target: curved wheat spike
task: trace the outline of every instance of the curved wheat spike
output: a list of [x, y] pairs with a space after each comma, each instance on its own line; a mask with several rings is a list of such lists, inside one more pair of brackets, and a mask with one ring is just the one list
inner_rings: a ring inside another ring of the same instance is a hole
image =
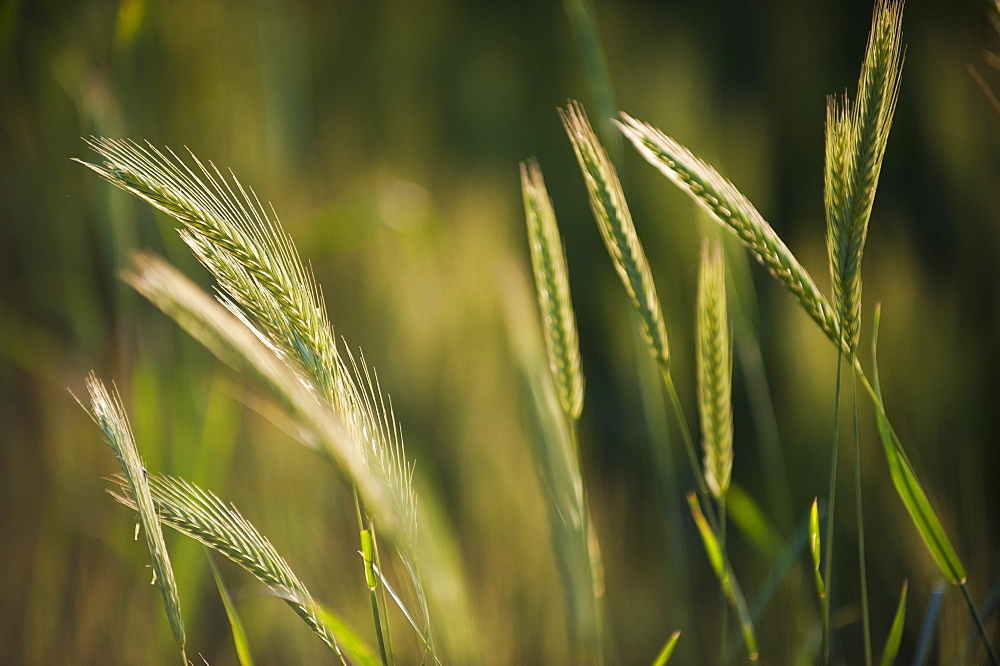
[[[343, 660], [344, 656], [330, 627], [326, 625], [316, 611], [317, 605], [307, 589], [267, 539], [231, 505], [225, 504], [214, 494], [180, 478], [155, 474], [149, 476], [149, 487], [160, 521], [223, 555], [256, 577], [287, 603], [326, 644]], [[125, 493], [108, 491], [116, 500], [131, 508], [136, 509], [135, 496], [122, 476], [112, 478]]]
[[726, 306], [725, 267], [721, 244], [717, 242], [711, 249], [707, 241], [703, 245], [699, 279], [697, 309], [697, 361], [699, 410], [701, 422], [704, 452], [704, 476], [712, 494], [720, 501], [725, 497], [730, 482], [733, 460], [732, 389], [732, 353], [729, 337], [729, 325]]
[[568, 273], [563, 246], [554, 211], [538, 163], [532, 159], [520, 165], [521, 180], [528, 236], [537, 295], [545, 333], [546, 347], [550, 366], [563, 410], [572, 421], [578, 420], [582, 411], [584, 388], [577, 329], [570, 293]]
[[142, 464], [128, 419], [117, 392], [111, 393], [92, 371], [86, 381], [91, 407], [88, 413], [104, 433], [107, 442], [114, 452], [122, 468], [122, 475], [119, 482], [131, 495], [150, 551], [155, 581], [158, 585], [174, 637], [181, 649], [186, 664], [185, 650], [186, 638], [175, 579], [161, 529], [146, 470]]
[[664, 370], [669, 367], [669, 347], [660, 305], [648, 262], [637, 234], [616, 172], [604, 149], [597, 139], [580, 103], [570, 101], [566, 108], [558, 111], [571, 141], [586, 183], [591, 207], [605, 244], [621, 280], [640, 317], [644, 334], [654, 356]]
[[112, 184], [141, 198], [184, 224], [182, 237], [198, 258], [214, 276], [226, 297], [251, 317], [269, 345], [312, 377], [326, 397], [332, 396], [337, 353], [332, 329], [312, 273], [303, 264], [291, 240], [273, 214], [269, 214], [252, 190], [245, 189], [235, 178], [228, 179], [210, 162], [208, 168], [191, 153], [196, 168], [192, 169], [168, 148], [165, 153], [148, 144], [142, 146], [130, 140], [91, 138], [87, 144], [106, 160], [103, 166], [79, 161]]
[[622, 132], [633, 144], [642, 156], [688, 194], [720, 224], [734, 233], [760, 263], [792, 293], [806, 311], [832, 340], [836, 341], [838, 337], [837, 315], [819, 291], [809, 273], [802, 267], [788, 248], [750, 202], [738, 191], [734, 185], [676, 141], [653, 127], [622, 113], [622, 122], [616, 122]]

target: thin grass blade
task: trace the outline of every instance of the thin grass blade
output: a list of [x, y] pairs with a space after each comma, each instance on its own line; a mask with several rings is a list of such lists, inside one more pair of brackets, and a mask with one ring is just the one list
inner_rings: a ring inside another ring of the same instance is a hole
[[572, 144], [585, 181], [591, 208], [603, 239], [618, 274], [639, 316], [645, 337], [653, 355], [664, 371], [669, 367], [669, 348], [666, 331], [650, 268], [630, 214], [617, 173], [607, 154], [597, 138], [581, 105], [571, 101], [566, 108], [559, 111], [563, 124]]
[[960, 585], [966, 581], [966, 571], [927, 498], [885, 415], [879, 381], [877, 361], [877, 342], [881, 308], [877, 307], [873, 326], [872, 349], [873, 387], [876, 397], [876, 413], [878, 429], [894, 486], [916, 526], [920, 535], [942, 573], [952, 584]]
[[824, 582], [820, 572], [821, 558], [821, 552], [820, 531], [818, 511], [818, 501], [815, 497], [810, 509], [809, 522], [809, 539], [810, 549], [813, 566], [815, 584], [818, 596], [822, 599], [826, 596], [826, 590]]
[[721, 587], [729, 603], [737, 613], [750, 660], [755, 662], [760, 658], [752, 619], [741, 589], [732, 572], [728, 562], [724, 558], [722, 550], [716, 537], [704, 515], [698, 502], [697, 496], [692, 492], [686, 496], [694, 519], [699, 532], [709, 561], [719, 581]]
[[653, 666], [666, 666], [668, 663], [675, 649], [681, 633], [681, 631], [677, 629], [669, 638], [653, 663]]
[[882, 657], [880, 661], [880, 666], [892, 666], [895, 662], [901, 642], [905, 618], [906, 603], [908, 586], [905, 580], [901, 589], [900, 598], [886, 642]]
[[224, 606], [229, 622], [238, 659], [241, 666], [254, 666], [245, 630], [240, 616], [222, 579], [217, 567], [210, 554], [205, 550], [219, 594]]
[[104, 433], [107, 442], [114, 452], [122, 469], [121, 482], [134, 499], [133, 505], [137, 512], [151, 556], [155, 582], [159, 588], [170, 626], [185, 663], [187, 662], [185, 650], [186, 638], [175, 578], [158, 519], [157, 510], [148, 482], [148, 474], [140, 458], [126, 413], [117, 392], [111, 393], [92, 371], [87, 378], [87, 385], [91, 406], [88, 412]]

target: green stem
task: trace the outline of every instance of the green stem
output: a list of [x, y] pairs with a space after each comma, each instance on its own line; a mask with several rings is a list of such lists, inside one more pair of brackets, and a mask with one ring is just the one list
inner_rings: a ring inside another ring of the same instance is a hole
[[994, 666], [1000, 666], [1000, 661], [991, 643], [987, 633], [982, 619], [974, 603], [966, 582], [961, 582], [960, 587], [964, 598], [975, 623], [978, 632], [984, 644], [990, 659], [990, 663]]
[[866, 570], [864, 533], [861, 482], [861, 472], [857, 402], [857, 372], [852, 366], [852, 399], [855, 485], [857, 530], [858, 534], [858, 551], [861, 589], [862, 613], [862, 624], [865, 652], [866, 666], [872, 666], [872, 655], [867, 581]]
[[824, 664], [830, 664], [830, 645], [831, 641], [830, 608], [832, 593], [832, 577], [833, 537], [834, 523], [839, 424], [842, 349], [838, 345], [835, 391], [833, 433], [831, 449], [830, 477], [827, 515], [826, 548], [824, 567], [824, 578], [826, 593], [822, 600], [822, 652]]
[[665, 369], [662, 374], [680, 430], [689, 461], [696, 483], [703, 510], [714, 533], [719, 535], [719, 524], [716, 518], [713, 504], [710, 498], [709, 491], [701, 470], [695, 450], [691, 434], [669, 371]]
[[[604, 664], [603, 614], [599, 587], [603, 578], [603, 567], [599, 547], [599, 543], [596, 538], [591, 538], [591, 534], [596, 534], [591, 517], [589, 507], [589, 503], [584, 493], [580, 499], [580, 511], [582, 515], [580, 537], [582, 541], [581, 548], [586, 557], [590, 574], [591, 584], [593, 631], [593, 637], [594, 645], [590, 646], [595, 654], [589, 655], [598, 664]], [[576, 421], [567, 415], [571, 444], [578, 468], [580, 465], [580, 456]]]
[[[369, 589], [373, 617], [380, 655], [383, 666], [388, 666], [389, 662], [382, 627], [380, 607], [376, 587], [372, 585], [369, 573], [372, 562], [368, 562], [368, 555], [364, 555], [365, 565], [366, 584]], [[353, 493], [360, 538], [363, 552], [366, 550], [365, 539], [365, 534], [371, 527], [366, 524], [365, 517], [357, 487], [353, 485]]]
[[[721, 638], [720, 643], [720, 664], [726, 663], [726, 648], [728, 628], [728, 604], [724, 590], [720, 587], [720, 634]], [[719, 518], [720, 522], [719, 539], [722, 554], [724, 561], [728, 561], [726, 541], [726, 505], [724, 494], [719, 501]]]
[[[389, 606], [387, 602], [385, 585], [379, 584], [380, 605], [384, 622], [384, 630], [386, 649], [390, 662], [395, 664], [388, 613]], [[382, 567], [376, 534], [373, 523], [369, 522], [373, 546], [374, 559], [374, 563], [380, 573], [385, 570]]]

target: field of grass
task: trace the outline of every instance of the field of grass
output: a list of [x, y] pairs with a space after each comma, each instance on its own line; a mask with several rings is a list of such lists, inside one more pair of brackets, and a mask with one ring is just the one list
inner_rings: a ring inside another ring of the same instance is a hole
[[446, 2], [10, 2], [0, 7], [0, 581], [0, 663], [224, 663], [663, 663], [767, 663], [873, 663], [898, 640], [898, 663], [988, 663], [1000, 636], [1000, 426], [1000, 114], [990, 91], [1000, 89], [1000, 17], [977, 2], [809, 3], [527, 3], [515, 6]]

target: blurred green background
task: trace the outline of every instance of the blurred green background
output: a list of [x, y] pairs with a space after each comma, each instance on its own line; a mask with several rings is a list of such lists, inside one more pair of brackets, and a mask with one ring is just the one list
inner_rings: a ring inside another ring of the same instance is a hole
[[[0, 15], [0, 663], [169, 663], [177, 658], [142, 542], [133, 541], [133, 516], [103, 492], [117, 462], [66, 388], [80, 394], [88, 369], [119, 386], [148, 468], [202, 483], [239, 507], [271, 540], [316, 595], [371, 637], [349, 492], [336, 474], [253, 409], [257, 393], [116, 279], [132, 249], [151, 248], [209, 284], [167, 220], [69, 160], [92, 159], [80, 136], [133, 137], [192, 151], [233, 171], [273, 205], [322, 285], [335, 330], [376, 368], [402, 424], [424, 502], [439, 507], [456, 534], [471, 596], [481, 660], [490, 663], [564, 663], [570, 656], [543, 495], [529, 450], [530, 425], [507, 338], [500, 297], [505, 269], [529, 270], [516, 164], [532, 154], [541, 162], [565, 239], [587, 384], [581, 433], [584, 473], [605, 562], [609, 651], [615, 663], [648, 663], [673, 629], [683, 629], [676, 662], [697, 663], [718, 652], [718, 592], [682, 498], [694, 482], [671, 436], [650, 359], [635, 340], [630, 311], [587, 206], [583, 183], [554, 109], [572, 96], [597, 115], [597, 104], [561, 3], [402, 2], [2, 0]], [[983, 603], [1000, 578], [1000, 426], [1000, 118], [966, 69], [971, 63], [999, 90], [1000, 73], [985, 63], [983, 49], [1000, 50], [1000, 40], [977, 1], [910, 1], [904, 17], [906, 67], [865, 256], [865, 331], [877, 299], [884, 303], [880, 363], [888, 411]], [[593, 2], [618, 106], [675, 137], [724, 173], [753, 201], [823, 288], [827, 288], [822, 189], [824, 95], [855, 88], [873, 5], [869, 2]], [[751, 600], [827, 482], [835, 351], [789, 296], [754, 264], [757, 310], [747, 312], [757, 332], [781, 448], [759, 423], [762, 379], [754, 363], [735, 363], [736, 480], [764, 510], [772, 537], [756, 542], [734, 528], [731, 558]], [[624, 186], [664, 304], [679, 390], [694, 423], [693, 318], [697, 247], [710, 226], [683, 195], [631, 151], [618, 148]], [[937, 573], [888, 480], [868, 403], [862, 398], [861, 429], [873, 631], [877, 648], [884, 640], [903, 578], [911, 583], [901, 662], [912, 657]], [[322, 645], [288, 609], [227, 563], [222, 571], [240, 606], [260, 663], [316, 663], [329, 659]], [[226, 618], [201, 547], [169, 533], [190, 648], [211, 663], [235, 663]], [[814, 640], [819, 616], [802, 551], [758, 622], [765, 663], [791, 663]], [[860, 643], [850, 486], [845, 466], [838, 524], [839, 658], [855, 664]], [[960, 596], [953, 588], [945, 595], [930, 658], [950, 663], [963, 654], [970, 625]], [[742, 251], [735, 251], [730, 271], [742, 277]]]

